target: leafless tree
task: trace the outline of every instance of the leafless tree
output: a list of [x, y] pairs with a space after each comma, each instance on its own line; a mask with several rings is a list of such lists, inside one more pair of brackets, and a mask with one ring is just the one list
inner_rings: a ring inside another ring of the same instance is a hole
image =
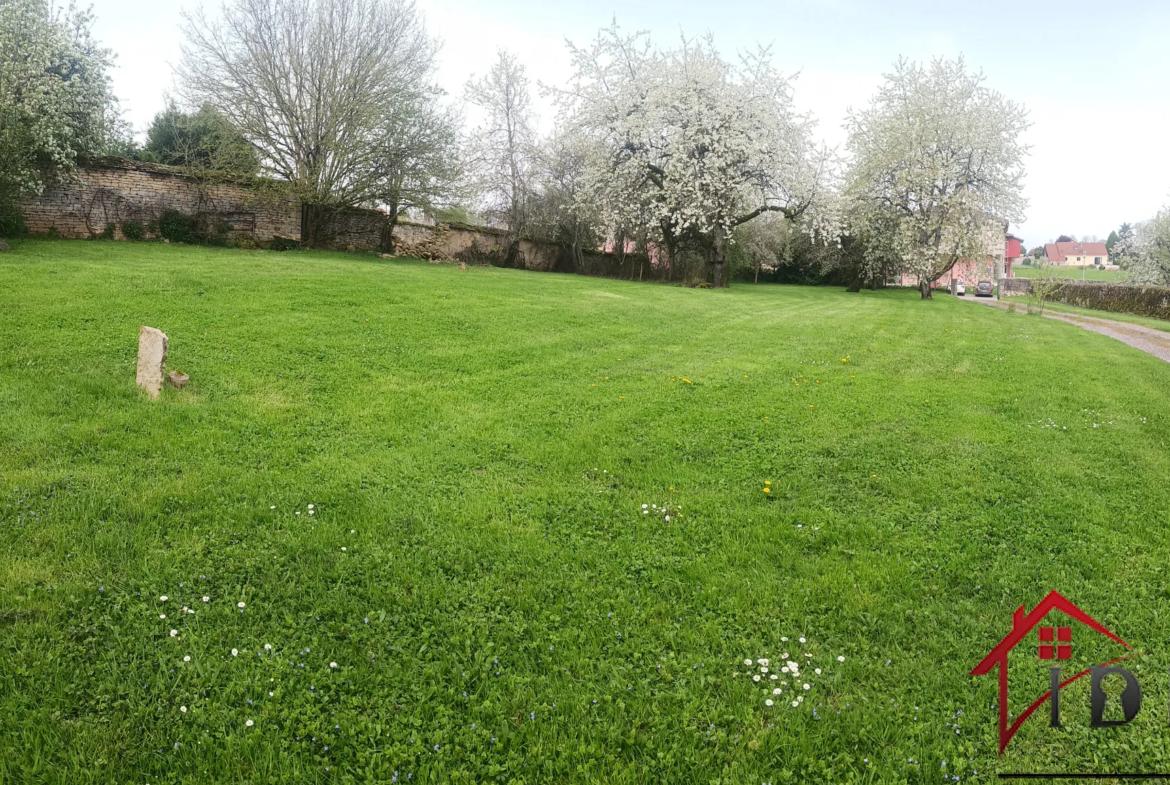
[[469, 164], [474, 168], [476, 185], [486, 205], [488, 214], [505, 220], [513, 240], [511, 254], [515, 251], [516, 243], [527, 227], [529, 190], [536, 144], [536, 138], [528, 79], [524, 66], [508, 51], [500, 51], [495, 65], [483, 79], [469, 81], [465, 89], [466, 101], [484, 110], [486, 116], [483, 124], [474, 131], [471, 138]]
[[184, 16], [183, 30], [186, 37], [180, 69], [181, 95], [192, 105], [212, 104], [257, 148], [264, 173], [287, 181], [308, 207], [304, 241], [312, 243], [324, 217], [332, 208], [374, 203], [378, 197], [381, 132], [403, 103], [421, 91], [433, 73], [437, 44], [425, 32], [422, 18], [410, 0], [226, 0], [219, 19], [210, 19], [202, 9]]

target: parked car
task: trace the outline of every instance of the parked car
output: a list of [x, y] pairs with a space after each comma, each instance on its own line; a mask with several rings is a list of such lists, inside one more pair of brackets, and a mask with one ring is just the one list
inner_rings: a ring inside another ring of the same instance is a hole
[[994, 288], [992, 282], [988, 281], [978, 281], [975, 294], [976, 297], [992, 297], [994, 294]]
[[965, 296], [965, 288], [964, 284], [960, 282], [956, 284], [955, 292], [957, 296]]

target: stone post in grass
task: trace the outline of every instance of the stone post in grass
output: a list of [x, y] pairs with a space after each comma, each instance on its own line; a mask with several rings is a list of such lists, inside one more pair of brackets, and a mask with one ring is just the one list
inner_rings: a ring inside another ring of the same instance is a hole
[[164, 333], [154, 327], [142, 326], [140, 330], [137, 366], [137, 385], [145, 390], [153, 400], [158, 398], [165, 378], [165, 364], [168, 352], [168, 338]]

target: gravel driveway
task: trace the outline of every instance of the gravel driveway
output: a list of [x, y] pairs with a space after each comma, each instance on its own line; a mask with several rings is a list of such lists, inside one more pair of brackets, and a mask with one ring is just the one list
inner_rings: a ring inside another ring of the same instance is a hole
[[[1170, 333], [1135, 324], [1094, 317], [1051, 311], [1046, 311], [1042, 316], [1076, 325], [1088, 330], [1113, 338], [1170, 363]], [[1006, 310], [1007, 306], [1005, 302], [989, 298], [961, 298], [974, 302], [1000, 308]]]

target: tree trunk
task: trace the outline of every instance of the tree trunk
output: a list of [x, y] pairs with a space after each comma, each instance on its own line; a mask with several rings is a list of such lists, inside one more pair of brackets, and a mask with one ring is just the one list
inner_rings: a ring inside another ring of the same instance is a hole
[[729, 283], [727, 279], [727, 275], [725, 255], [725, 246], [726, 242], [720, 233], [717, 232], [713, 243], [712, 254], [712, 258], [714, 265], [714, 284], [715, 288], [729, 288]]
[[760, 263], [757, 263], [755, 269], [755, 274], [754, 283], [758, 285], [758, 281], [760, 268]]
[[919, 287], [921, 295], [921, 299], [925, 300], [932, 299], [932, 292], [929, 280], [924, 280], [919, 282]]
[[864, 278], [862, 274], [858, 272], [849, 286], [846, 291], [849, 293], [859, 293], [864, 283]]
[[394, 254], [394, 244], [393, 231], [398, 222], [399, 216], [397, 205], [391, 203], [389, 213], [385, 222], [383, 225], [379, 248], [381, 253]]
[[870, 287], [871, 291], [876, 291], [878, 287], [878, 280], [876, 274], [871, 276], [870, 283]]

